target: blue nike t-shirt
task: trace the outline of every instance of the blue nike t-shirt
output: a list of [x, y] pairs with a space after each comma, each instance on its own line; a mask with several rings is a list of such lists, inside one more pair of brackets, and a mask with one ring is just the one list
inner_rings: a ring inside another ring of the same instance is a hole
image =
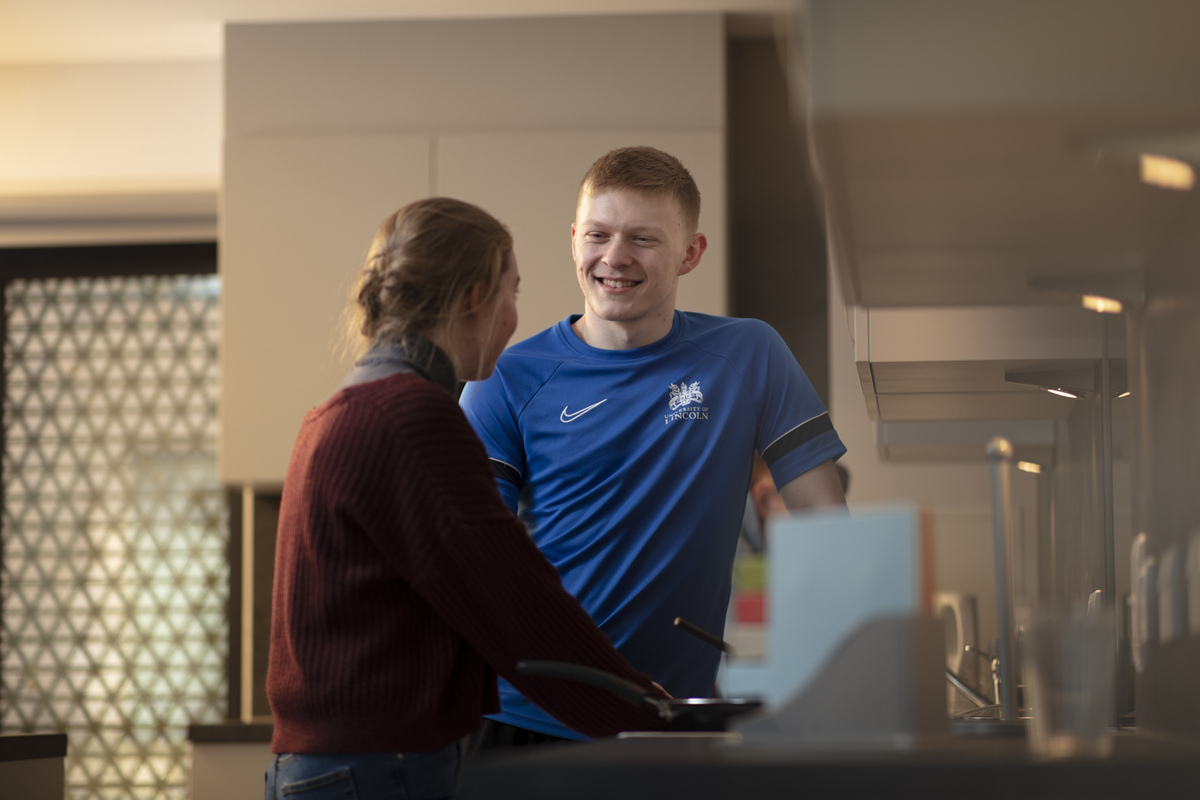
[[[522, 519], [537, 545], [559, 572], [563, 582], [626, 658], [676, 697], [712, 696], [720, 652], [673, 625], [679, 616], [721, 636], [730, 594], [731, 568], [756, 451], [764, 455], [778, 487], [846, 451], [813, 387], [778, 334], [764, 322], [676, 311], [671, 333], [653, 344], [629, 350], [604, 350], [587, 346], [570, 328], [577, 315], [507, 349], [489, 380], [467, 384], [460, 403], [487, 448], [503, 498]], [[568, 738], [582, 738], [500, 681], [502, 712], [493, 718], [523, 728]]]

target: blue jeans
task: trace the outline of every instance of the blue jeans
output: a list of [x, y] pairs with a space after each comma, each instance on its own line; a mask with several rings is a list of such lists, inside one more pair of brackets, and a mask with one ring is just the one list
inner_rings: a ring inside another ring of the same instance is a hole
[[455, 796], [459, 765], [459, 743], [455, 742], [441, 751], [403, 754], [398, 753], [282, 754], [276, 755], [266, 773], [265, 800], [449, 800]]

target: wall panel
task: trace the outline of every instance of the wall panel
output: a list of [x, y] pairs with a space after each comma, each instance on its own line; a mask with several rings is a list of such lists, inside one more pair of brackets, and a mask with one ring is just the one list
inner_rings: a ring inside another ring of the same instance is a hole
[[419, 136], [363, 135], [258, 137], [227, 141], [221, 253], [222, 305], [219, 477], [226, 484], [281, 485], [294, 438], [305, 412], [328, 396], [341, 380], [348, 366], [339, 356], [338, 325], [356, 274], [379, 222], [401, 205], [429, 194], [429, 139]]
[[631, 127], [682, 130], [716, 128], [723, 124], [724, 28], [720, 14], [647, 15], [473, 20], [379, 21], [299, 24], [239, 24], [226, 27], [226, 135], [234, 136], [291, 131], [574, 131]]

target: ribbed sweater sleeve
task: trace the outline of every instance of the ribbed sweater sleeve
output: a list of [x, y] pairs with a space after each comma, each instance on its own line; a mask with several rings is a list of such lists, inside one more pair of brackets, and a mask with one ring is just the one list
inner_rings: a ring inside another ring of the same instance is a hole
[[635, 708], [606, 691], [570, 682], [517, 675], [514, 666], [521, 659], [557, 660], [598, 667], [647, 687], [650, 683], [615, 650], [576, 601], [562, 589], [559, 577], [500, 499], [482, 446], [449, 393], [417, 376], [405, 374], [345, 389], [306, 418], [295, 447], [285, 484], [277, 546], [275, 603], [268, 691], [276, 717], [275, 752], [328, 752], [361, 749], [413, 751], [439, 748], [477, 727], [480, 715], [497, 710], [494, 670], [567, 726], [593, 737], [661, 726], [649, 710]]

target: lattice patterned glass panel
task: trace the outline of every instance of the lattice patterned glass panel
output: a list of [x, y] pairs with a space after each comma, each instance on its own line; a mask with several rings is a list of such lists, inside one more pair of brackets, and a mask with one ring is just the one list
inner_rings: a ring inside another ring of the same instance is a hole
[[219, 280], [214, 275], [20, 280], [6, 286], [2, 556], [0, 560], [0, 730], [7, 732], [68, 732], [67, 795], [71, 800], [186, 799], [188, 791], [187, 724], [220, 721], [225, 717], [228, 575], [225, 501], [215, 473]]

